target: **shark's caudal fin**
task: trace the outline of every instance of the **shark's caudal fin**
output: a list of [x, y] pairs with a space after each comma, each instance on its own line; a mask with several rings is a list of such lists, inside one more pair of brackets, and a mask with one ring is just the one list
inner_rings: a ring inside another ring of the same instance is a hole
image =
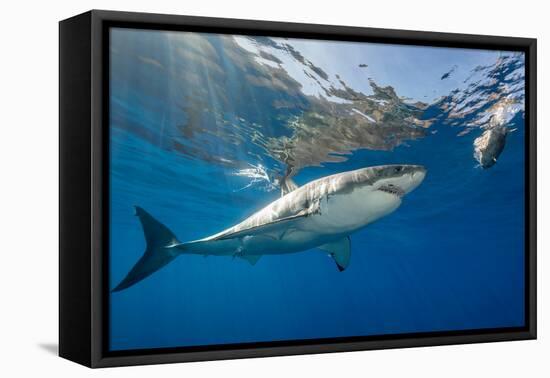
[[114, 292], [120, 291], [129, 287], [139, 282], [172, 261], [178, 255], [175, 251], [175, 249], [170, 247], [178, 243], [178, 241], [173, 233], [165, 226], [140, 207], [136, 206], [136, 214], [139, 218], [142, 226], [147, 246], [143, 255], [137, 262], [122, 281], [111, 291]]

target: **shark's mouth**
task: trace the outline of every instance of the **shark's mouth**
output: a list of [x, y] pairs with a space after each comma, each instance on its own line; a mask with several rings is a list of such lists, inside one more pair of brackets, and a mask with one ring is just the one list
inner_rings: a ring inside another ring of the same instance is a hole
[[377, 189], [377, 190], [394, 195], [400, 198], [404, 196], [405, 195], [405, 191], [401, 188], [398, 186], [391, 184], [386, 184], [381, 186]]

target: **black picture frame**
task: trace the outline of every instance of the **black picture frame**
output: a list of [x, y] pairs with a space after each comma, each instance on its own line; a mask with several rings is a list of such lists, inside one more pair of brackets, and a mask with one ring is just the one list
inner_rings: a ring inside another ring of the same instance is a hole
[[[59, 256], [59, 355], [89, 367], [101, 367], [288, 355], [485, 342], [536, 339], [536, 43], [536, 39], [396, 30], [183, 16], [93, 10], [62, 21], [59, 25], [59, 125], [60, 129]], [[526, 141], [526, 174], [525, 301], [526, 327], [517, 328], [407, 334], [380, 337], [375, 336], [227, 345], [114, 352], [109, 352], [107, 347], [108, 315], [108, 195], [109, 146], [108, 133], [109, 80], [108, 29], [113, 26], [148, 29], [197, 31], [218, 33], [262, 35], [316, 39], [357, 41], [430, 46], [524, 51], [526, 59]]]

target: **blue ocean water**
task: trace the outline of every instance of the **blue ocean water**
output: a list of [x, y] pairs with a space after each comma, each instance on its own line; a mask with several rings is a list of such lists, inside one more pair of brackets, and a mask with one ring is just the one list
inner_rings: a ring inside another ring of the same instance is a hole
[[[118, 350], [426, 332], [524, 326], [524, 129], [523, 110], [506, 120], [511, 131], [496, 165], [482, 170], [473, 157], [473, 142], [483, 131], [474, 121], [495, 104], [484, 102], [481, 93], [489, 97], [510, 80], [508, 67], [498, 66], [506, 74], [491, 76], [491, 82], [467, 100], [480, 102], [474, 111], [451, 118], [447, 112], [452, 97], [415, 109], [405, 102], [399, 104], [398, 111], [370, 127], [392, 127], [391, 120], [403, 112], [431, 122], [427, 128], [410, 127], [415, 134], [410, 136], [400, 129], [392, 132], [392, 138], [370, 138], [367, 146], [340, 145], [345, 138], [313, 143], [319, 150], [308, 149], [308, 140], [297, 137], [316, 128], [305, 116], [299, 127], [291, 121], [318, 105], [279, 71], [275, 71], [283, 85], [275, 81], [260, 86], [254, 77], [267, 74], [250, 62], [245, 50], [239, 51], [225, 37], [120, 29], [111, 32], [110, 163], [110, 286], [116, 286], [142, 254], [146, 243], [133, 207], [138, 204], [171, 229], [182, 242], [202, 238], [236, 224], [280, 196], [274, 177], [292, 162], [296, 167], [294, 179], [298, 185], [335, 173], [381, 164], [423, 164], [429, 172], [421, 186], [405, 197], [400, 209], [352, 235], [352, 260], [345, 272], [339, 272], [331, 259], [316, 249], [294, 254], [265, 256], [254, 266], [239, 258], [184, 255], [133, 287], [110, 294], [110, 350]], [[294, 159], [282, 160], [281, 144], [290, 146], [287, 151]], [[319, 164], [317, 152], [327, 147], [331, 152]], [[326, 119], [332, 114], [322, 108], [316, 112]], [[341, 124], [352, 121], [339, 114]], [[287, 101], [296, 106], [273, 106]], [[287, 49], [294, 58], [296, 50]], [[399, 91], [399, 82], [391, 84]]]

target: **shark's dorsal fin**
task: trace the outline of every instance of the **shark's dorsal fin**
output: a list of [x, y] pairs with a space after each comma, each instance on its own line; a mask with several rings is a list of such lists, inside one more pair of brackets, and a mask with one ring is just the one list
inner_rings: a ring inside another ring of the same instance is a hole
[[348, 266], [350, 261], [351, 255], [351, 241], [348, 235], [340, 240], [320, 246], [318, 248], [329, 253], [329, 256], [331, 256], [335, 262], [339, 270], [340, 271], [344, 271]]
[[244, 255], [242, 256], [238, 256], [241, 258], [248, 261], [251, 265], [255, 265], [259, 259], [260, 259], [262, 255]]
[[281, 197], [299, 188], [298, 187], [298, 186], [290, 177], [286, 176], [281, 179], [280, 185], [281, 189]]

